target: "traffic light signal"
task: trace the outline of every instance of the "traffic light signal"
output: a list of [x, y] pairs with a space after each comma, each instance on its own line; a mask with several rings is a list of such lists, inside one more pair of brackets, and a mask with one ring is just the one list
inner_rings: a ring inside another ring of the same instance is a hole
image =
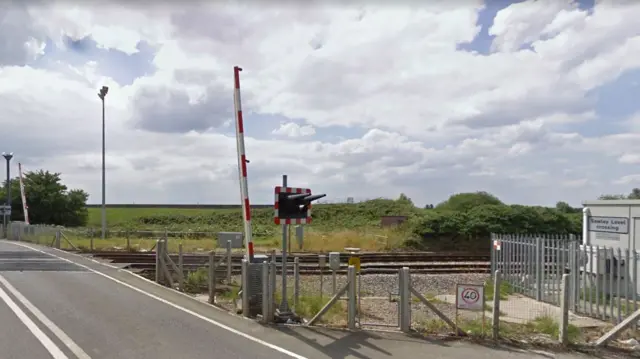
[[274, 209], [275, 207], [274, 223], [281, 224], [283, 220], [285, 224], [301, 224], [310, 223], [311, 219], [311, 202], [326, 196], [326, 194], [321, 194], [313, 195], [309, 189], [281, 187], [276, 187], [275, 191], [276, 195]]

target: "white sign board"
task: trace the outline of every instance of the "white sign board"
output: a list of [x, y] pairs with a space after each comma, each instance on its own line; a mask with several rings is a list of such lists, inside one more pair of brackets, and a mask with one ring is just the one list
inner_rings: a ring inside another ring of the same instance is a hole
[[612, 233], [621, 234], [629, 234], [629, 219], [625, 217], [610, 217], [590, 216], [588, 222], [588, 230], [592, 232]]
[[11, 214], [11, 207], [7, 205], [4, 205], [0, 206], [0, 215], [6, 216], [10, 216]]
[[459, 309], [471, 310], [484, 311], [484, 285], [472, 284], [456, 284], [456, 308]]

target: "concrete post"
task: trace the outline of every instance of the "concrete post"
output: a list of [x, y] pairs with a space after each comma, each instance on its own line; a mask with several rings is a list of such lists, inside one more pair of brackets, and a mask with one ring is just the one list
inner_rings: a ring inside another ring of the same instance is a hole
[[299, 257], [295, 257], [294, 260], [294, 308], [298, 309], [299, 307], [300, 285], [300, 278]]
[[543, 280], [545, 261], [544, 251], [543, 244], [545, 242], [541, 237], [536, 237], [535, 241], [536, 255], [535, 269], [536, 283], [536, 301], [542, 301], [543, 287]]
[[498, 340], [499, 338], [500, 309], [500, 290], [502, 275], [500, 270], [496, 270], [494, 276], [493, 304], [492, 313], [492, 336], [494, 340]]
[[570, 281], [569, 274], [563, 274], [562, 278], [561, 297], [561, 316], [559, 326], [559, 342], [563, 345], [568, 345], [568, 330], [569, 318], [570, 292], [571, 294], [570, 285]]
[[215, 281], [215, 251], [210, 251], [208, 260], [209, 264], [208, 269], [208, 296], [209, 294], [208, 302], [211, 304], [215, 304], [215, 288], [216, 284]]
[[242, 270], [241, 268], [242, 276], [241, 274], [242, 282], [242, 311], [244, 317], [250, 317], [250, 301], [249, 266], [249, 262], [245, 257], [242, 261]]
[[263, 294], [263, 298], [268, 299], [270, 306], [270, 314], [273, 319], [276, 311], [276, 300], [275, 296], [276, 292], [277, 268], [277, 265], [275, 261], [269, 263], [270, 268], [269, 273], [269, 284], [270, 282], [268, 296]]
[[348, 328], [352, 330], [356, 328], [356, 315], [357, 309], [356, 286], [356, 271], [354, 266], [350, 265], [348, 268], [348, 316], [347, 320], [348, 324]]
[[226, 253], [227, 261], [226, 259], [227, 269], [227, 276], [226, 281], [228, 286], [231, 282], [232, 274], [232, 244], [231, 240], [228, 240], [226, 244]]
[[574, 234], [570, 234], [569, 253], [570, 282], [570, 289], [569, 302], [570, 308], [575, 311], [577, 307], [579, 300], [580, 275], [579, 260], [579, 245]]
[[404, 267], [399, 270], [399, 297], [400, 301], [399, 306], [399, 311], [400, 315], [399, 322], [399, 326], [401, 331], [406, 333], [410, 331], [411, 325], [411, 303], [410, 280], [410, 271], [408, 267]]
[[162, 254], [162, 245], [161, 240], [157, 240], [156, 242], [155, 259], [155, 282], [159, 284], [161, 284], [162, 277], [161, 273], [162, 273], [161, 263], [160, 259]]
[[271, 275], [270, 280], [271, 286], [270, 284], [271, 290], [271, 299], [274, 306], [272, 308], [272, 313], [274, 313], [275, 315], [276, 293], [277, 269], [276, 256], [276, 251], [272, 249], [270, 264], [271, 262]]
[[183, 252], [183, 247], [181, 242], [178, 246], [178, 266], [179, 272], [180, 272], [178, 276], [179, 284], [179, 289], [180, 291], [184, 291], [184, 286], [185, 282], [184, 273]]
[[266, 324], [271, 321], [271, 314], [270, 307], [271, 309], [270, 296], [270, 291], [269, 264], [266, 260], [261, 264], [262, 286], [262, 323]]
[[55, 234], [55, 247], [56, 249], [60, 249], [61, 245], [61, 234], [60, 230], [57, 230]]

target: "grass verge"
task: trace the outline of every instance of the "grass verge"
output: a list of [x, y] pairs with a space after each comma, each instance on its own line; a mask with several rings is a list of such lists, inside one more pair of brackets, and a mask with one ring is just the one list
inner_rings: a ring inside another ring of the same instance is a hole
[[[501, 321], [499, 331], [500, 337], [505, 339], [535, 341], [544, 341], [553, 342], [557, 341], [559, 334], [559, 325], [555, 318], [548, 316], [542, 316], [524, 324], [512, 323]], [[481, 318], [475, 319], [458, 318], [458, 327], [470, 336], [487, 336], [491, 334], [492, 322], [491, 318], [485, 318], [484, 326]], [[450, 333], [455, 332], [445, 323], [439, 319], [432, 319], [418, 322], [415, 329], [424, 334], [437, 334]], [[568, 328], [569, 343], [579, 343], [584, 341], [583, 335], [579, 328], [570, 324]]]

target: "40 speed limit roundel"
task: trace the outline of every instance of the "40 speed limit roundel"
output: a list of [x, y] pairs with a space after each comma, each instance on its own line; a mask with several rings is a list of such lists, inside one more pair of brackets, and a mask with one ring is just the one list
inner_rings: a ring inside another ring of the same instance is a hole
[[458, 309], [477, 310], [482, 310], [484, 302], [484, 285], [473, 285], [457, 284], [457, 296], [456, 301]]

